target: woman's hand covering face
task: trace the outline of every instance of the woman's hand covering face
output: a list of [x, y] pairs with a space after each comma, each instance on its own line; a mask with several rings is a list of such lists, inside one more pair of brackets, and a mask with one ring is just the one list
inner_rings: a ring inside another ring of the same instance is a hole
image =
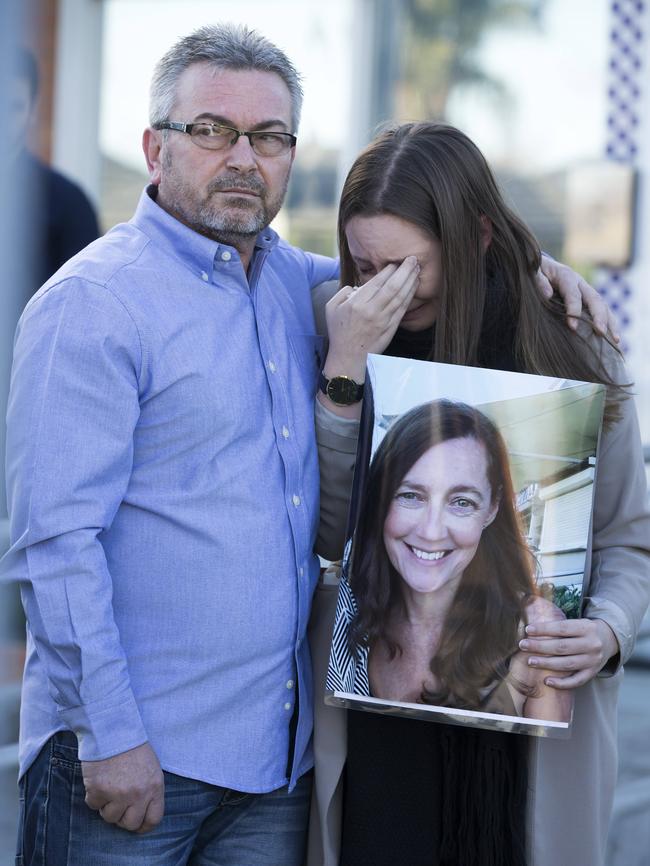
[[365, 374], [366, 357], [369, 352], [379, 354], [385, 350], [391, 341], [411, 301], [418, 284], [420, 267], [415, 256], [409, 256], [399, 266], [392, 264], [387, 266], [375, 276], [359, 287], [344, 287], [331, 298], [326, 307], [329, 347], [326, 369], [326, 376], [345, 375], [362, 382]]

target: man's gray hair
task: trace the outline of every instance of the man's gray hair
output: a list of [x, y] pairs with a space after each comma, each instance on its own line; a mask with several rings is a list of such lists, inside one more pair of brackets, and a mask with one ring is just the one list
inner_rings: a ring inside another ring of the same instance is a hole
[[[292, 109], [292, 132], [296, 133], [299, 124], [303, 95], [299, 74], [285, 53], [263, 36], [243, 25], [223, 24], [203, 27], [178, 41], [160, 60], [155, 67], [150, 90], [150, 126], [169, 120], [173, 108], [178, 80], [185, 69], [196, 63], [207, 62], [218, 68], [237, 70], [255, 70], [275, 73], [283, 79], [290, 93]], [[183, 122], [189, 119], [179, 118]]]

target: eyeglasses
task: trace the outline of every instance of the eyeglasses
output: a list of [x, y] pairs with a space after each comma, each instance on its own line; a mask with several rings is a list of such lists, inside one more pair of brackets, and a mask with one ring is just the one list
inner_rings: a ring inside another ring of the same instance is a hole
[[207, 122], [183, 123], [179, 122], [165, 121], [154, 125], [153, 129], [160, 130], [169, 129], [189, 134], [193, 143], [205, 149], [220, 150], [234, 146], [241, 136], [247, 137], [253, 150], [257, 155], [270, 157], [282, 155], [295, 146], [297, 139], [293, 134], [265, 130], [255, 131], [241, 131], [231, 127]]

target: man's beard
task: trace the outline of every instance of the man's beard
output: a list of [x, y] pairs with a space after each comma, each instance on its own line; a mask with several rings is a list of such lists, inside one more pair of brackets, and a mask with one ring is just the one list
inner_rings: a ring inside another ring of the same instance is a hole
[[[238, 238], [247, 238], [254, 237], [271, 223], [279, 211], [285, 196], [288, 178], [278, 195], [269, 200], [267, 187], [261, 179], [256, 177], [245, 178], [231, 175], [224, 175], [212, 181], [208, 186], [206, 198], [199, 208], [199, 221], [223, 242], [231, 243]], [[237, 196], [234, 192], [228, 195], [228, 204], [219, 207], [215, 201], [214, 194], [233, 187], [238, 189], [249, 190], [258, 197]]]
[[[216, 241], [237, 247], [238, 242], [256, 237], [275, 218], [284, 200], [288, 182], [288, 171], [283, 187], [276, 196], [268, 199], [268, 190], [263, 180], [257, 176], [242, 176], [231, 173], [219, 176], [210, 182], [203, 198], [198, 201], [196, 191], [188, 188], [184, 180], [170, 171], [171, 159], [168, 153], [165, 196], [163, 205], [169, 212], [190, 228]], [[227, 204], [217, 204], [215, 194], [231, 188], [251, 191], [255, 196], [238, 196], [234, 193], [229, 194]]]

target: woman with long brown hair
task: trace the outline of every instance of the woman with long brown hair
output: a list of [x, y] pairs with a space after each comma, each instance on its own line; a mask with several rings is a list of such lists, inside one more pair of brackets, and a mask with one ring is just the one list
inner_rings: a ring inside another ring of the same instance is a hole
[[354, 537], [349, 574], [344, 576], [334, 630], [336, 644], [343, 653], [343, 665], [333, 651], [328, 673], [328, 688], [400, 702], [413, 702], [562, 722], [570, 721], [570, 693], [550, 688], [543, 682], [548, 671], [528, 667], [518, 644], [522, 628], [531, 618], [564, 619], [564, 614], [542, 595], [535, 581], [536, 563], [525, 541], [515, 502], [506, 446], [496, 425], [477, 408], [445, 398], [418, 405], [394, 421], [373, 456]]
[[[609, 388], [595, 491], [590, 581], [579, 620], [532, 619], [519, 646], [530, 668], [546, 670], [545, 685], [556, 690], [574, 690], [576, 706], [570, 741], [545, 740], [363, 713], [317, 708], [315, 739], [317, 762], [309, 863], [348, 866], [394, 864], [456, 866], [602, 866], [616, 773], [615, 714], [622, 663], [629, 657], [648, 600], [650, 528], [638, 425], [621, 356], [611, 340], [596, 335], [587, 320], [573, 332], [565, 327], [561, 305], [540, 296], [534, 282], [541, 255], [536, 239], [504, 201], [482, 153], [461, 131], [439, 123], [403, 124], [380, 134], [356, 160], [344, 185], [338, 219], [342, 287], [325, 307], [330, 346], [322, 377], [316, 415], [340, 416], [338, 441], [321, 439], [321, 459], [326, 467], [328, 447], [354, 452], [367, 352], [602, 382]], [[330, 521], [347, 511], [351, 478], [323, 472], [322, 506]], [[315, 670], [323, 669], [316, 651]]]

